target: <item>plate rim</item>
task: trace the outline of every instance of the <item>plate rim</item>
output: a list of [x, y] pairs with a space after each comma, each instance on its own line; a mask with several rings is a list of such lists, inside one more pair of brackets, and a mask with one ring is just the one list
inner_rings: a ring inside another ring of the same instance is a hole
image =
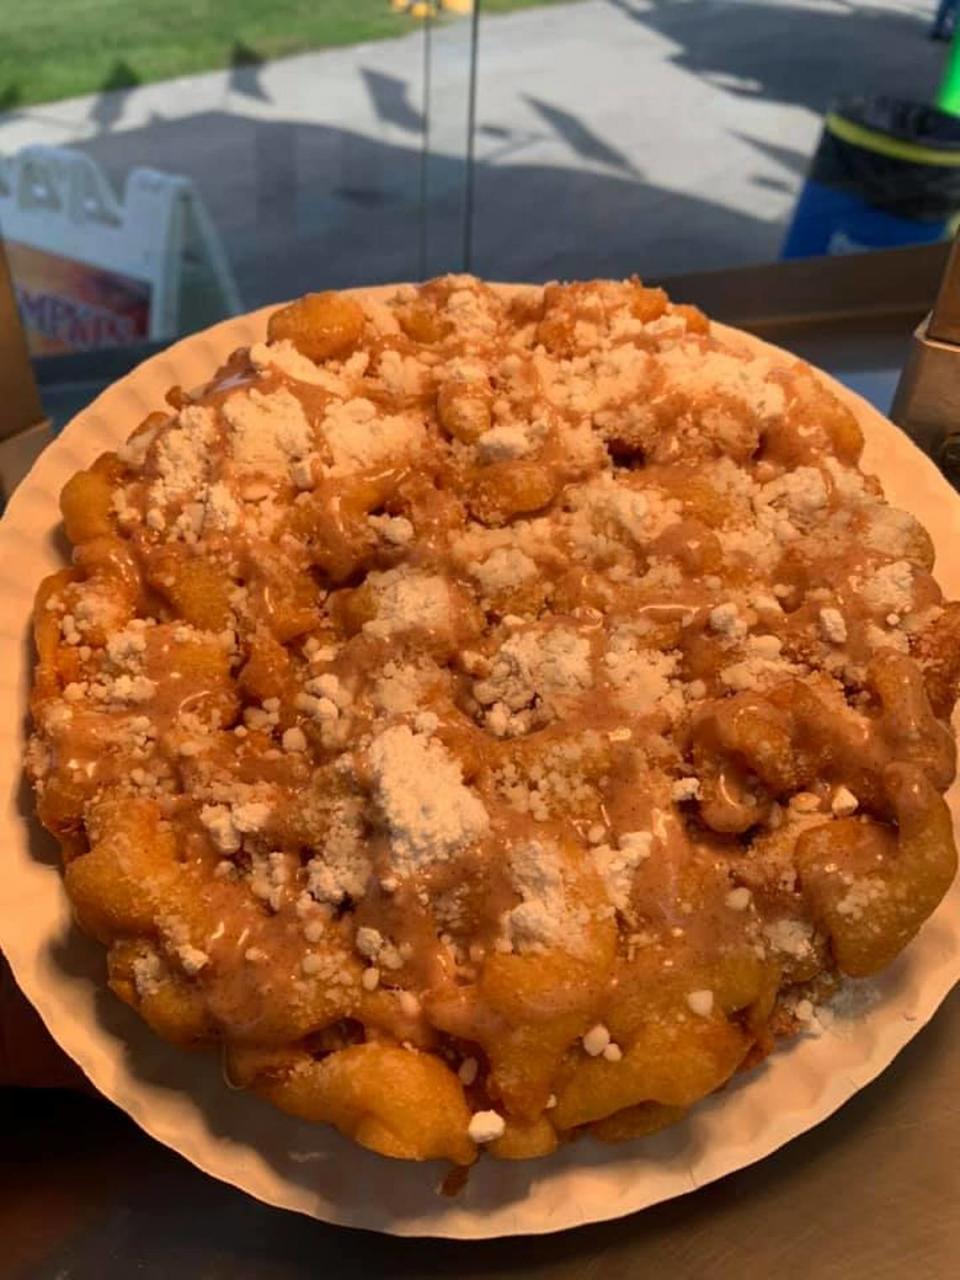
[[[826, 1094], [820, 1094], [814, 1117], [796, 1124], [797, 1110], [777, 1112], [763, 1139], [725, 1165], [721, 1158], [707, 1177], [697, 1179], [690, 1168], [689, 1185], [659, 1193], [639, 1204], [594, 1204], [584, 1214], [509, 1227], [496, 1214], [488, 1229], [466, 1230], [455, 1221], [445, 1230], [446, 1215], [425, 1227], [415, 1222], [374, 1222], [349, 1202], [322, 1209], [273, 1193], [262, 1183], [255, 1189], [225, 1172], [220, 1151], [215, 1160], [168, 1131], [150, 1113], [151, 1104], [135, 1074], [119, 1072], [108, 1080], [105, 1063], [89, 1052], [95, 1041], [78, 1048], [77, 1039], [30, 962], [29, 946], [7, 945], [4, 911], [0, 907], [0, 932], [4, 953], [17, 982], [60, 1047], [84, 1069], [100, 1091], [134, 1120], [141, 1129], [207, 1173], [274, 1207], [287, 1209], [328, 1222], [407, 1237], [472, 1239], [541, 1234], [619, 1218], [677, 1196], [756, 1162], [825, 1120], [888, 1067], [899, 1052], [929, 1021], [960, 977], [960, 925], [951, 917], [953, 952], [922, 976], [924, 1006], [913, 1022], [886, 1037], [857, 1081], [830, 1079]], [[0, 563], [9, 555], [8, 542], [31, 537], [28, 518], [31, 505], [40, 502], [55, 509], [60, 486], [78, 463], [75, 454], [94, 456], [102, 446], [102, 432], [90, 430], [90, 423], [105, 421], [130, 393], [156, 382], [177, 383], [176, 369], [204, 350], [221, 352], [219, 363], [235, 348], [250, 343], [253, 332], [279, 304], [272, 304], [227, 320], [183, 339], [150, 357], [108, 387], [70, 421], [37, 460], [13, 495], [0, 523]], [[915, 454], [911, 463], [933, 489], [952, 502], [955, 528], [960, 532], [960, 499], [928, 458], [873, 406], [820, 369], [814, 370], [827, 386], [854, 410], [861, 424], [871, 423], [878, 449], [891, 432]], [[712, 331], [722, 339], [781, 362], [798, 358], [740, 330], [711, 321]], [[27, 846], [36, 819], [19, 811], [20, 776], [11, 776], [9, 812], [0, 812], [0, 833], [10, 830], [10, 817], [21, 825], [20, 840]], [[28, 657], [22, 653], [9, 688], [15, 693], [32, 671], [32, 647]], [[392, 294], [397, 284], [345, 291], [374, 298]], [[933, 919], [952, 913], [944, 908], [960, 901], [960, 883], [956, 883]], [[123, 440], [135, 424], [127, 420], [116, 424], [115, 441]], [[718, 1095], [697, 1107], [722, 1105], [723, 1095]], [[65, 900], [57, 867], [55, 891]], [[495, 286], [510, 293], [530, 286]], [[21, 652], [26, 618], [18, 624]], [[956, 795], [951, 795], [955, 823], [959, 812]], [[390, 1164], [398, 1178], [407, 1166]], [[6, 631], [0, 639], [0, 650], [11, 637]], [[944, 566], [938, 566], [937, 579], [942, 582]], [[37, 581], [31, 580], [28, 593], [31, 597]], [[0, 759], [0, 780], [6, 771]]]

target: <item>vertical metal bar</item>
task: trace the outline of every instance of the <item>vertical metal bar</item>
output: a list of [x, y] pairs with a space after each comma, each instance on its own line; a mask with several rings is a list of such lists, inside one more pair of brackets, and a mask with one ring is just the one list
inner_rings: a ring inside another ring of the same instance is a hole
[[462, 257], [463, 270], [468, 272], [472, 269], [473, 251], [473, 233], [476, 107], [479, 24], [481, 0], [474, 0], [471, 19], [471, 38], [467, 116], [466, 161], [464, 194], [463, 245]]
[[428, 247], [429, 241], [428, 222], [430, 138], [432, 47], [432, 15], [428, 13], [424, 18], [423, 35], [423, 58], [422, 77], [423, 87], [422, 108], [423, 126], [422, 131], [419, 182], [418, 267], [418, 276], [420, 280], [426, 279], [428, 272]]

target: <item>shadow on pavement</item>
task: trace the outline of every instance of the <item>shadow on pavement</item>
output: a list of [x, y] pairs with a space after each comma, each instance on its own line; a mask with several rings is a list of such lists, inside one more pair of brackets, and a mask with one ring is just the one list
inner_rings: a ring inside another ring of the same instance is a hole
[[109, 131], [123, 115], [126, 102], [131, 92], [140, 85], [141, 81], [136, 72], [124, 60], [116, 60], [101, 87], [101, 91], [90, 113], [90, 118], [102, 132]]
[[919, 5], [913, 11], [886, 9], [866, 2], [848, 0], [828, 9], [738, 0], [735, 4], [712, 0], [649, 0], [641, 5], [633, 0], [606, 0], [632, 20], [675, 43], [679, 48], [666, 56], [675, 65], [714, 82], [735, 95], [804, 106], [821, 113], [835, 94], [877, 93], [931, 99], [937, 87], [944, 62], [943, 48], [925, 38], [931, 14]]
[[241, 40], [236, 40], [231, 51], [229, 83], [230, 90], [243, 96], [265, 102], [272, 101], [271, 97], [263, 87], [260, 81], [261, 72], [266, 63], [265, 59], [256, 51]]
[[361, 73], [377, 115], [381, 122], [394, 125], [409, 133], [421, 134], [425, 121], [422, 113], [409, 102], [409, 85], [405, 80], [390, 74], [362, 67]]
[[[410, 278], [416, 276], [423, 116], [411, 80], [364, 67], [359, 72], [383, 132], [380, 137], [329, 124], [251, 118], [214, 109], [171, 120], [155, 119], [135, 129], [116, 128], [136, 76], [119, 62], [91, 113], [100, 133], [82, 144], [120, 189], [130, 167], [142, 164], [191, 178], [215, 222], [247, 306], [254, 306], [318, 286]], [[492, 278], [527, 279], [640, 272], [664, 275], [775, 259], [781, 243], [783, 203], [765, 201], [755, 213], [749, 187], [789, 197], [806, 168], [807, 156], [752, 127], [750, 111], [731, 106], [729, 137], [753, 147], [766, 172], [742, 175], [744, 191], [721, 194], [704, 182], [697, 193], [658, 186], [636, 168], [627, 148], [607, 141], [588, 112], [570, 109], [560, 76], [549, 93], [525, 93], [521, 62], [488, 106], [477, 133], [483, 145], [477, 168], [473, 267]], [[628, 35], [634, 22], [662, 40], [639, 41], [637, 76], [656, 59], [691, 72], [713, 84], [712, 111], [725, 95], [821, 111], [835, 90], [866, 90], [922, 96], [937, 82], [943, 51], [925, 39], [925, 15], [859, 2], [812, 8], [765, 0], [651, 0], [606, 0], [622, 15]], [[465, 169], [461, 156], [434, 153], [429, 159], [428, 274], [461, 268]], [[237, 42], [228, 87], [244, 96], [269, 102], [257, 53]], [[517, 125], [516, 99], [536, 115], [535, 127]], [[536, 148], [551, 137], [562, 144], [556, 160]], [[696, 142], [697, 119], [683, 118], [682, 136]], [[640, 114], [634, 124], [637, 132], [651, 128]]]
[[[402, 147], [331, 126], [255, 120], [215, 111], [99, 136], [81, 144], [119, 189], [129, 168], [149, 157], [151, 167], [191, 177], [211, 215], [239, 284], [244, 305], [253, 307], [314, 288], [413, 278], [417, 272], [417, 232], [420, 154], [418, 146]], [[474, 269], [492, 278], [545, 280], [558, 275], [621, 275], [635, 271], [676, 272], [705, 264], [695, 251], [698, 239], [709, 234], [711, 258], [723, 264], [757, 259], [777, 252], [779, 226], [704, 199], [663, 190], [634, 176], [523, 163], [518, 155], [510, 165], [477, 164]], [[464, 164], [459, 158], [436, 156], [431, 159], [429, 273], [460, 269]]]
[[748, 133], [732, 130], [730, 134], [757, 150], [796, 176], [803, 178], [808, 170], [809, 158], [804, 152], [749, 135]]
[[571, 112], [529, 95], [523, 95], [525, 99], [546, 122], [554, 132], [562, 138], [578, 156], [586, 160], [597, 162], [629, 172], [634, 171], [631, 161], [624, 153], [603, 140], [597, 133]]

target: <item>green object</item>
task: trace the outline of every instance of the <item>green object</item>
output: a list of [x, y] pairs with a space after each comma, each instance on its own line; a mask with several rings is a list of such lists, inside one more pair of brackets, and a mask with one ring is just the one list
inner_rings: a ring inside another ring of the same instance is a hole
[[960, 25], [957, 26], [952, 39], [945, 70], [938, 94], [936, 104], [942, 111], [955, 116], [960, 116]]

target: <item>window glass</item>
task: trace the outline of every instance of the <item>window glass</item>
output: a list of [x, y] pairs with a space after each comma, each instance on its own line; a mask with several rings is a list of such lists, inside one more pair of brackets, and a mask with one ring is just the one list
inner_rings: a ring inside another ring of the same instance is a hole
[[314, 289], [420, 277], [468, 266], [493, 279], [700, 272], [819, 252], [840, 253], [934, 239], [949, 235], [960, 200], [960, 69], [948, 91], [949, 39], [954, 6], [918, 0], [487, 0], [477, 15], [470, 0], [276, 0], [269, 6], [242, 0], [58, 0], [42, 5], [0, 0], [0, 226], [34, 354], [78, 353], [169, 339], [231, 314]]

